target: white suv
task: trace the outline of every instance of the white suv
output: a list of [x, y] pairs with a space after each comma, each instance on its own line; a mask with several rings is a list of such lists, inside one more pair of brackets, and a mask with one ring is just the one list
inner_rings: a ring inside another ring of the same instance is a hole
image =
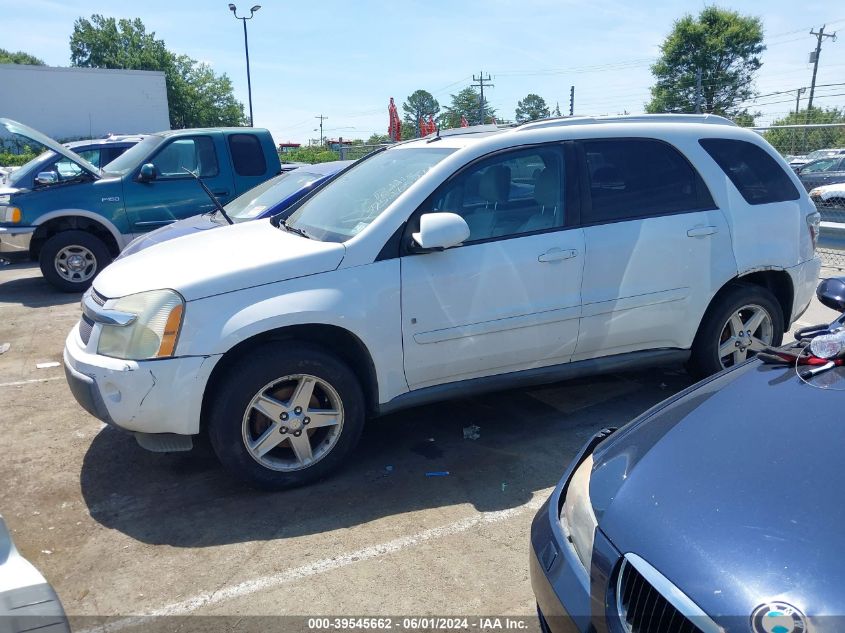
[[70, 389], [84, 408], [107, 423], [134, 432], [141, 445], [152, 450], [187, 450], [193, 435], [207, 431], [220, 461], [235, 474], [261, 488], [281, 488], [310, 481], [334, 469], [354, 448], [367, 417], [429, 401], [607, 371], [685, 360], [698, 376], [735, 364], [767, 345], [779, 345], [783, 332], [810, 303], [821, 265], [814, 253], [819, 217], [795, 174], [760, 136], [715, 116], [660, 116], [546, 120], [503, 131], [491, 126], [433, 135], [374, 153], [305, 199], [284, 218], [242, 224], [174, 240], [116, 262], [101, 273], [83, 299], [83, 318], [67, 338], [64, 360]]

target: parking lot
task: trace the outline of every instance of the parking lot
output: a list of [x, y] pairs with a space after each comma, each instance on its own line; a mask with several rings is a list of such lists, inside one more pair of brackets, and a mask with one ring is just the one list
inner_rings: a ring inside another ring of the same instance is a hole
[[[70, 616], [186, 615], [494, 615], [533, 616], [534, 603], [528, 578], [528, 536], [531, 519], [580, 445], [599, 428], [620, 424], [691, 383], [680, 367], [615, 375], [422, 407], [370, 422], [351, 465], [331, 479], [306, 488], [274, 494], [256, 492], [229, 479], [203, 442], [192, 453], [154, 454], [141, 450], [131, 436], [108, 428], [82, 410], [69, 393], [61, 365], [37, 368], [42, 363], [61, 362], [64, 338], [79, 318], [79, 295], [57, 293], [43, 280], [35, 264], [18, 264], [0, 268], [0, 343], [10, 343], [10, 349], [0, 356], [0, 482], [0, 508], [22, 553], [53, 583]], [[830, 320], [835, 314], [815, 303], [801, 323]], [[464, 439], [464, 427], [479, 426], [478, 439]], [[133, 620], [117, 620], [115, 629], [133, 625]]]

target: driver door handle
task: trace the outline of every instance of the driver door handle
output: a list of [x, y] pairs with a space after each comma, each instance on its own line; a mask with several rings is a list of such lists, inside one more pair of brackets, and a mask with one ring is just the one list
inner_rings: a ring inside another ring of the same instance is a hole
[[688, 230], [686, 234], [690, 237], [702, 237], [714, 234], [718, 232], [718, 228], [714, 226], [700, 226]]
[[551, 262], [564, 260], [573, 258], [577, 256], [578, 252], [573, 249], [568, 249], [566, 250], [558, 248], [553, 248], [538, 256], [538, 262]]

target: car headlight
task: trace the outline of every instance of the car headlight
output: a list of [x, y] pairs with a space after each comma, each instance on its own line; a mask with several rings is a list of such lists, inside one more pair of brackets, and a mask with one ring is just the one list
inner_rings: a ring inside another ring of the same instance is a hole
[[572, 544], [584, 568], [589, 570], [597, 521], [590, 497], [590, 483], [593, 466], [593, 458], [590, 454], [577, 468], [570, 479], [560, 514], [560, 518], [564, 533]]
[[0, 221], [7, 223], [19, 223], [22, 218], [21, 210], [17, 207], [5, 205], [0, 205]]
[[184, 310], [184, 299], [173, 290], [156, 290], [127, 296], [116, 300], [114, 304], [109, 306], [109, 310], [135, 316], [127, 325], [111, 325], [103, 324], [98, 343], [98, 354], [128, 360], [138, 360], [170, 357], [174, 354], [181, 327]]

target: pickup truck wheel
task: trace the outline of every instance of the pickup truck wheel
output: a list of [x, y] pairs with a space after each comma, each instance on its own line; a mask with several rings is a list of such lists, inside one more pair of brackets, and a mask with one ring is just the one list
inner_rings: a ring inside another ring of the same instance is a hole
[[229, 368], [219, 382], [208, 421], [210, 441], [219, 459], [228, 470], [254, 487], [267, 490], [278, 490], [306, 484], [321, 478], [337, 468], [357, 444], [364, 425], [365, 408], [362, 390], [353, 372], [342, 362], [317, 346], [292, 342], [274, 342], [248, 353]]
[[710, 305], [703, 319], [693, 345], [688, 369], [695, 378], [702, 378], [745, 361], [766, 347], [775, 347], [781, 344], [784, 331], [784, 320], [780, 305], [770, 291], [760, 286], [749, 284], [738, 284], [729, 288]]
[[88, 288], [96, 275], [111, 262], [112, 258], [105, 243], [93, 234], [80, 230], [69, 230], [59, 232], [46, 240], [41, 249], [39, 257], [40, 268], [45, 279], [53, 286], [64, 292], [82, 292]]

